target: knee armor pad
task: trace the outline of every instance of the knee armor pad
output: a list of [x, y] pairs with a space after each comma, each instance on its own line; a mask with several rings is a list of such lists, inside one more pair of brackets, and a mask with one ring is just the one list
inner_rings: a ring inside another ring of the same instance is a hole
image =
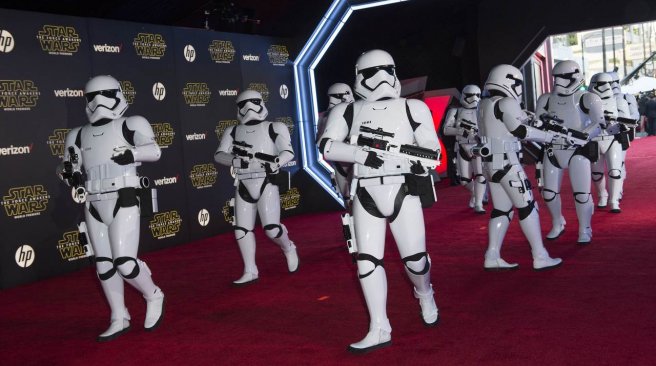
[[[283, 229], [281, 225], [277, 224], [269, 224], [262, 227], [265, 231], [265, 233], [270, 239], [279, 238], [283, 235]], [[278, 230], [276, 235], [275, 233], [274, 235], [276, 229]]]
[[[135, 278], [139, 275], [140, 271], [139, 263], [137, 262], [136, 258], [128, 257], [119, 257], [114, 260], [114, 265], [117, 270], [122, 277], [126, 279], [131, 279]], [[134, 266], [130, 273], [126, 273], [129, 267], [124, 265], [129, 262], [133, 262]]]
[[476, 174], [474, 177], [475, 181], [481, 184], [485, 184], [486, 182], [486, 180], [483, 174]]
[[[603, 177], [603, 173], [601, 172], [592, 172], [592, 180], [595, 182], [599, 182]], [[609, 174], [610, 176], [610, 171]]]
[[621, 179], [621, 170], [617, 169], [610, 169], [608, 173], [609, 177], [613, 179]]
[[[235, 226], [234, 228], [236, 241], [237, 240], [240, 240], [244, 238], [250, 232], [252, 232], [253, 231], [239, 226]], [[239, 234], [237, 234], [241, 232], [243, 232], [243, 235], [239, 236]]]
[[472, 179], [470, 178], [460, 176], [460, 184], [462, 185], [466, 185], [472, 181]]
[[382, 259], [378, 259], [371, 255], [364, 253], [358, 253], [357, 258], [358, 262], [362, 261], [366, 261], [371, 262], [374, 266], [372, 270], [364, 274], [362, 274], [358, 273], [358, 277], [361, 279], [365, 278], [372, 274], [376, 269], [379, 266], [384, 268], [384, 264]]
[[543, 188], [542, 191], [542, 195], [545, 202], [549, 202], [554, 200], [560, 193], [546, 188]]
[[511, 221], [513, 216], [513, 212], [512, 208], [508, 211], [503, 211], [495, 208], [495, 209], [492, 210], [491, 215], [491, 219], [493, 219], [497, 217], [505, 216], [507, 217], [509, 221]]
[[95, 261], [97, 265], [97, 273], [98, 277], [101, 281], [105, 281], [109, 279], [114, 276], [116, 272], [116, 268], [115, 268], [111, 258], [105, 257], [95, 257]]
[[415, 275], [423, 275], [429, 272], [431, 264], [430, 263], [430, 258], [426, 252], [421, 252], [416, 254], [408, 256], [402, 259], [407, 270], [411, 273]]
[[574, 198], [576, 202], [576, 203], [583, 204], [584, 204], [590, 201], [591, 195], [589, 192], [574, 192]]

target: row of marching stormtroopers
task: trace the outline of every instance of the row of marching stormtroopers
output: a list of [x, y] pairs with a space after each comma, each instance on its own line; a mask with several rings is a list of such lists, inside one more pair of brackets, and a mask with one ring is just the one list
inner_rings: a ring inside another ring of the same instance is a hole
[[[72, 130], [66, 135], [64, 159], [57, 169], [59, 177], [69, 186], [76, 201], [85, 203], [85, 221], [79, 225], [81, 233], [87, 235], [94, 252], [97, 274], [111, 311], [109, 328], [96, 338], [100, 342], [112, 340], [129, 330], [131, 318], [124, 301], [124, 280], [141, 292], [146, 301], [145, 329], [151, 332], [161, 324], [164, 311], [164, 292], [154, 284], [149, 267], [138, 258], [140, 215], [145, 214], [146, 206], [156, 210], [156, 200], [148, 202], [153, 197], [147, 178], [138, 176], [137, 168], [143, 162], [154, 162], [160, 158], [161, 152], [150, 124], [141, 116], [124, 117], [128, 104], [116, 79], [110, 76], [103, 75], [92, 78], [85, 86], [86, 112], [90, 123]], [[280, 202], [277, 181], [279, 169], [294, 157], [288, 129], [283, 123], [265, 121], [268, 113], [260, 93], [247, 89], [237, 97], [239, 125], [226, 130], [215, 156], [216, 162], [233, 167], [235, 174], [235, 233], [244, 263], [244, 274], [233, 283], [238, 286], [252, 283], [258, 280], [258, 272], [255, 262], [255, 244], [254, 233], [255, 215], [258, 211], [267, 236], [280, 246], [286, 259], [289, 272], [297, 272], [299, 262], [296, 247], [288, 236], [286, 227], [280, 223]], [[256, 158], [260, 153], [268, 156], [267, 162]]]

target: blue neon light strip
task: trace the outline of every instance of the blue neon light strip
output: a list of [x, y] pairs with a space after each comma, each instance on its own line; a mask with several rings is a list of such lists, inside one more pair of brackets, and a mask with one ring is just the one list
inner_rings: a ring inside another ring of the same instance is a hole
[[314, 78], [314, 70], [350, 16], [353, 11], [379, 6], [402, 2], [407, 0], [392, 0], [364, 1], [351, 5], [349, 0], [335, 0], [331, 5], [315, 30], [304, 46], [294, 62], [294, 70], [296, 93], [297, 115], [301, 140], [302, 159], [303, 169], [325, 189], [337, 201], [342, 205], [342, 200], [332, 187], [329, 172], [322, 164], [316, 145], [316, 131], [315, 127], [318, 119], [317, 94]]

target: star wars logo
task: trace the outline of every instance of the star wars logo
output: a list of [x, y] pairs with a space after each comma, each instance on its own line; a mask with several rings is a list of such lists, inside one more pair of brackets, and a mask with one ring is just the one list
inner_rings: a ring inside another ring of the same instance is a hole
[[71, 56], [79, 50], [81, 39], [74, 27], [54, 25], [44, 25], [42, 30], [39, 31], [36, 37], [39, 41], [42, 50], [52, 55], [64, 55]]
[[191, 180], [194, 187], [198, 189], [207, 188], [213, 186], [216, 182], [218, 173], [213, 163], [209, 163], [207, 164], [200, 164], [193, 166], [189, 176]]
[[208, 83], [197, 82], [199, 83], [189, 82], [184, 86], [182, 93], [185, 100], [185, 103], [191, 107], [201, 107], [206, 105], [210, 101], [211, 97], [211, 92], [207, 84]]
[[40, 215], [40, 213], [46, 210], [50, 198], [49, 194], [43, 185], [34, 185], [32, 186], [16, 187], [10, 188], [1, 203], [5, 210], [6, 215], [17, 219]]
[[0, 109], [7, 111], [29, 111], [31, 108], [36, 106], [40, 93], [34, 82], [31, 80], [0, 80]]
[[48, 137], [47, 144], [50, 148], [52, 155], [63, 159], [65, 147], [65, 140], [66, 136], [70, 129], [54, 129], [53, 134]]
[[300, 204], [301, 195], [297, 187], [293, 187], [285, 193], [281, 195], [280, 194], [281, 209], [288, 210], [296, 208]]
[[294, 122], [291, 117], [278, 117], [274, 120], [277, 122], [281, 122], [284, 123], [287, 127], [289, 131], [290, 135], [292, 135], [294, 131]]
[[247, 89], [254, 90], [258, 92], [262, 95], [263, 101], [266, 103], [268, 101], [269, 95], [269, 91], [267, 85], [264, 83], [250, 83]]
[[232, 223], [233, 217], [230, 208], [230, 200], [228, 200], [229, 201], [226, 201], [224, 207], [223, 205], [222, 211], [224, 219], [227, 223]]
[[234, 60], [234, 56], [236, 51], [231, 41], [213, 40], [210, 44], [208, 49], [212, 60], [217, 63], [230, 63]]
[[167, 45], [162, 35], [160, 34], [142, 33], [138, 33], [133, 41], [133, 45], [137, 54], [144, 59], [154, 59], [158, 60], [165, 55]]
[[231, 126], [235, 126], [239, 124], [237, 120], [222, 120], [220, 121], [219, 121], [215, 129], [216, 134], [218, 139], [220, 140], [226, 129]]
[[285, 45], [271, 45], [267, 51], [267, 55], [270, 63], [275, 66], [285, 66], [289, 59], [289, 53]]
[[133, 104], [136, 96], [136, 91], [131, 81], [120, 81], [121, 90], [128, 104]]
[[166, 148], [172, 144], [175, 134], [175, 132], [170, 123], [152, 123], [151, 125], [154, 133], [157, 144], [162, 148]]
[[170, 211], [155, 214], [153, 220], [150, 221], [149, 226], [153, 237], [157, 239], [162, 239], [175, 236], [179, 232], [182, 220], [179, 213], [174, 210]]
[[76, 230], [74, 231], [69, 231], [64, 233], [62, 239], [58, 241], [57, 248], [63, 260], [72, 261], [85, 258], [89, 256], [84, 246], [80, 241], [79, 238], [80, 233]]

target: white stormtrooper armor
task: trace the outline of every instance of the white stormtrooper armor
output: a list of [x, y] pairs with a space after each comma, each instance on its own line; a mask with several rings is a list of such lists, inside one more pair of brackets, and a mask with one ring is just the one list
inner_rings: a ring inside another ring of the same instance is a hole
[[471, 154], [472, 148], [478, 144], [478, 135], [477, 109], [480, 99], [481, 92], [477, 85], [467, 85], [463, 89], [460, 99], [461, 107], [449, 109], [445, 119], [444, 135], [456, 136], [456, 142], [454, 146], [454, 150], [456, 157], [456, 163], [460, 183], [466, 187], [471, 193], [470, 205], [476, 213], [484, 214], [483, 201], [486, 189], [486, 181], [482, 171], [482, 166], [481, 157]]
[[[594, 74], [591, 79], [589, 91], [599, 96], [602, 102], [603, 110], [606, 119], [606, 123], [601, 132], [594, 140], [598, 144], [599, 158], [596, 162], [592, 164], [592, 178], [599, 197], [598, 207], [606, 207], [609, 200], [609, 195], [605, 185], [604, 173], [607, 166], [608, 170], [610, 197], [610, 212], [616, 213], [620, 213], [619, 203], [620, 193], [622, 189], [621, 168], [622, 170], [622, 148], [621, 143], [618, 138], [621, 132], [621, 125], [618, 121], [619, 112], [617, 102], [612, 89], [612, 76], [606, 73]], [[625, 114], [628, 109], [628, 104], [623, 99], [620, 101]]]
[[[143, 162], [157, 161], [161, 154], [150, 125], [146, 119], [139, 116], [123, 117], [128, 105], [117, 80], [110, 76], [96, 76], [89, 81], [84, 89], [87, 102], [86, 112], [91, 124], [72, 129], [66, 136], [64, 162], [57, 170], [68, 185], [86, 188], [85, 218], [91, 243], [93, 248], [98, 276], [111, 310], [110, 327], [98, 337], [97, 341], [109, 341], [130, 329], [130, 316], [124, 304], [124, 280], [141, 292], [146, 300], [147, 309], [144, 327], [148, 330], [153, 330], [161, 323], [164, 307], [164, 293], [152, 282], [150, 270], [144, 262], [137, 258], [139, 239], [141, 189], [148, 188], [147, 178], [138, 176], [137, 167]], [[83, 170], [86, 175], [86, 182], [80, 181]]]
[[226, 129], [215, 154], [215, 161], [220, 164], [233, 167], [235, 175], [235, 213], [234, 230], [244, 264], [243, 276], [232, 282], [236, 286], [242, 286], [256, 282], [259, 275], [255, 260], [255, 242], [254, 229], [258, 211], [266, 235], [281, 248], [286, 258], [289, 272], [293, 273], [297, 271], [299, 264], [296, 247], [289, 238], [287, 228], [280, 223], [280, 196], [278, 182], [284, 174], [280, 174], [279, 168], [293, 159], [294, 154], [288, 129], [284, 123], [265, 121], [268, 112], [259, 92], [251, 90], [245, 90], [237, 96], [237, 104], [239, 125]]
[[354, 163], [354, 178], [352, 184], [352, 207], [355, 236], [358, 248], [357, 259], [358, 273], [370, 317], [369, 331], [362, 341], [351, 344], [348, 351], [361, 353], [389, 345], [391, 341], [391, 327], [386, 312], [387, 282], [383, 261], [386, 227], [388, 221], [410, 279], [414, 286], [414, 294], [419, 301], [423, 321], [427, 325], [436, 325], [439, 319], [438, 312], [430, 279], [430, 261], [425, 244], [425, 231], [421, 201], [416, 191], [408, 191], [420, 175], [428, 178], [432, 197], [432, 184], [426, 170], [420, 165], [400, 156], [393, 157], [378, 154], [359, 145], [346, 142], [358, 137], [377, 138], [395, 146], [406, 144], [431, 149], [434, 153], [439, 151], [439, 143], [428, 107], [422, 101], [400, 98], [400, 83], [396, 75], [394, 61], [386, 51], [374, 50], [363, 53], [357, 60], [355, 91], [362, 99], [351, 104], [343, 103], [334, 107], [329, 116], [325, 132], [320, 139], [320, 149], [326, 160]]
[[[594, 209], [594, 205], [590, 195], [591, 185], [591, 161], [596, 161], [597, 150], [595, 144], [588, 144], [582, 147], [573, 146], [561, 138], [556, 138], [545, 150], [543, 162], [544, 168], [542, 172], [544, 184], [542, 194], [551, 215], [553, 227], [546, 236], [548, 240], [554, 240], [560, 236], [564, 230], [566, 222], [562, 215], [560, 191], [564, 169], [569, 168], [569, 175], [572, 186], [579, 226], [578, 235], [578, 244], [588, 244], [592, 237], [591, 219]], [[553, 92], [542, 95], [538, 100], [536, 110], [536, 116], [551, 114], [564, 121], [564, 127], [586, 133], [592, 138], [596, 137], [600, 132], [600, 127], [605, 123], [602, 104], [600, 98], [595, 94], [580, 90], [583, 83], [583, 77], [577, 62], [567, 60], [558, 62], [553, 68], [554, 83]]]
[[[321, 136], [324, 132], [329, 113], [335, 106], [341, 103], [353, 103], [354, 101], [352, 90], [347, 84], [341, 83], [335, 83], [329, 87], [328, 91], [329, 103], [328, 109], [324, 113], [318, 124], [318, 129], [317, 136]], [[334, 170], [334, 180], [335, 188], [346, 202], [347, 205], [350, 193], [350, 181], [352, 177], [352, 164], [340, 163], [331, 163]]]
[[[622, 131], [619, 136], [619, 140], [622, 146], [622, 181], [626, 180], [626, 170], [625, 163], [627, 151], [630, 146], [630, 142], [634, 140], [637, 125], [641, 117], [640, 114], [637, 101], [634, 95], [622, 93], [619, 78], [618, 72], [611, 72], [610, 74], [613, 80], [612, 84], [613, 88], [613, 92], [617, 101], [619, 116], [628, 118], [635, 121], [635, 126], [627, 126], [626, 131]], [[621, 190], [620, 195], [620, 200], [623, 193]], [[626, 109], [622, 107], [626, 104]]]
[[484, 87], [488, 95], [479, 104], [479, 122], [481, 143], [477, 153], [483, 156], [483, 169], [490, 186], [490, 191], [494, 208], [492, 212], [488, 229], [488, 248], [485, 255], [484, 268], [491, 271], [498, 270], [512, 270], [518, 268], [518, 264], [506, 262], [501, 256], [500, 252], [506, 232], [513, 217], [513, 206], [518, 209], [521, 228], [531, 247], [533, 259], [533, 269], [538, 270], [546, 270], [559, 266], [562, 261], [558, 258], [551, 258], [543, 244], [537, 207], [532, 192], [532, 187], [519, 160], [519, 153], [521, 149], [521, 140], [543, 142], [551, 142], [555, 136], [549, 132], [539, 130], [525, 124], [530, 119], [522, 109], [520, 103], [523, 91], [523, 77], [518, 69], [510, 65], [498, 65], [491, 70]]

